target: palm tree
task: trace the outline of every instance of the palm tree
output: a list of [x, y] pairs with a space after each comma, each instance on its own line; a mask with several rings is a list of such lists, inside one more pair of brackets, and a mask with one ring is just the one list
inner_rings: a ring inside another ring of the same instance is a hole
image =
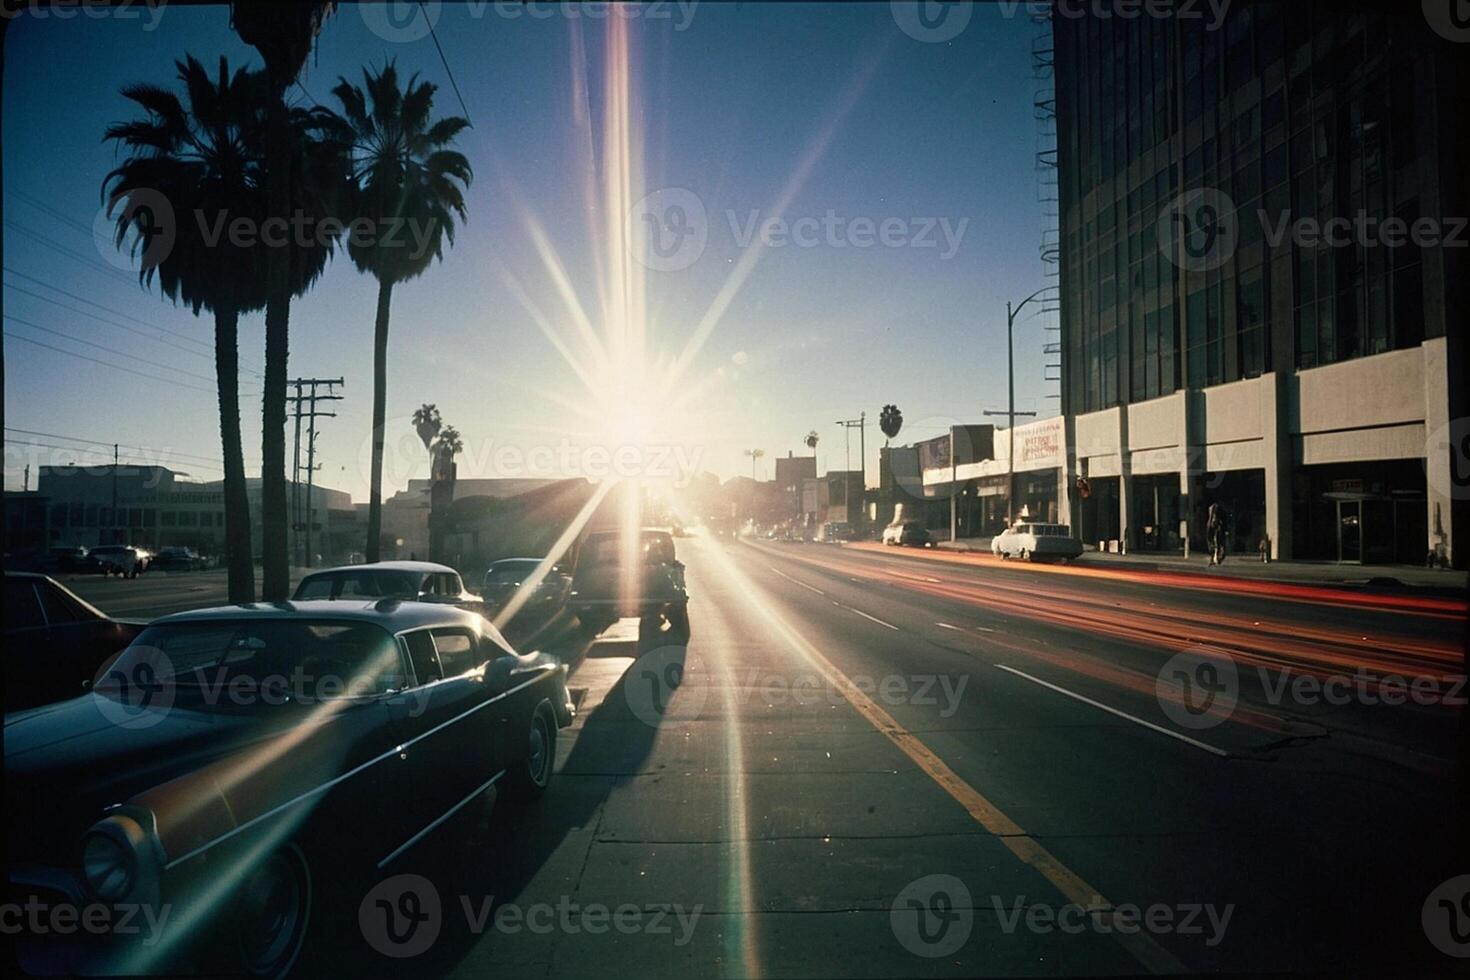
[[[379, 285], [374, 338], [373, 430], [366, 556], [370, 562], [378, 559], [381, 524], [382, 470], [387, 380], [386, 367], [391, 299], [394, 286], [424, 273], [435, 258], [442, 258], [445, 239], [453, 245], [454, 217], [467, 218], [463, 194], [473, 178], [467, 158], [448, 147], [469, 120], [453, 116], [432, 120], [433, 98], [437, 87], [413, 75], [402, 89], [392, 61], [378, 72], [364, 71], [364, 87], [358, 88], [342, 78], [333, 90], [345, 116], [343, 137], [352, 147], [357, 216], [385, 233], [365, 242], [349, 240], [349, 253], [358, 270], [373, 274]], [[412, 235], [400, 231], [406, 225]]]
[[[125, 88], [122, 93], [148, 113], [146, 118], [109, 126], [103, 138], [116, 141], [132, 153], [103, 180], [110, 213], [116, 212], [116, 244], [121, 247], [131, 231], [133, 254], [141, 256], [139, 278], [147, 286], [156, 277], [165, 296], [190, 306], [196, 315], [207, 308], [215, 314], [215, 352], [223, 459], [228, 591], [232, 602], [254, 601], [254, 585], [250, 513], [246, 494], [238, 399], [238, 315], [267, 307], [269, 254], [287, 250], [263, 245], [263, 234], [247, 240], [222, 232], [226, 223], [243, 218], [259, 230], [267, 216], [265, 145], [271, 101], [266, 80], [262, 72], [238, 69], [232, 74], [224, 57], [214, 78], [192, 55], [175, 65], [186, 98], [146, 83]], [[310, 215], [322, 213], [312, 192], [342, 178], [342, 152], [318, 138], [328, 118], [320, 111], [291, 110], [284, 122], [302, 192], [291, 198]], [[319, 238], [288, 251], [287, 286], [291, 292], [303, 292], [321, 271], [333, 247], [330, 238]], [[279, 434], [284, 454], [284, 395]], [[165, 205], [173, 216], [159, 214]]]
[[431, 450], [432, 443], [440, 431], [442, 424], [441, 416], [436, 406], [431, 403], [425, 403], [413, 413], [412, 421], [416, 431], [427, 450]]
[[[296, 161], [285, 93], [301, 71], [314, 39], [335, 3], [306, 1], [283, 4], [275, 0], [231, 0], [231, 24], [244, 42], [255, 47], [263, 58], [269, 97], [265, 130], [266, 214], [279, 220], [288, 218], [303, 188], [293, 172]], [[263, 598], [283, 601], [289, 593], [288, 515], [285, 476], [285, 429], [290, 300], [302, 290], [293, 288], [293, 280], [300, 280], [294, 248], [273, 248], [268, 251], [265, 273], [267, 288], [265, 374], [262, 399], [262, 492]], [[308, 215], [321, 215], [323, 211], [307, 210]], [[315, 279], [315, 273], [306, 277], [307, 284]]]
[[819, 440], [819, 435], [814, 429], [805, 436], [803, 441], [808, 448], [812, 450], [814, 459], [816, 456], [816, 451]]
[[889, 404], [884, 406], [880, 414], [880, 429], [888, 441], [897, 436], [902, 427], [903, 421], [902, 413], [896, 405]]
[[[224, 475], [225, 554], [230, 602], [254, 601], [251, 529], [240, 428], [237, 339], [239, 314], [262, 309], [266, 300], [261, 249], [235, 246], [227, 235], [206, 243], [204, 224], [192, 217], [229, 214], [259, 221], [263, 218], [262, 121], [264, 91], [259, 73], [238, 68], [233, 74], [222, 57], [216, 79], [192, 55], [175, 65], [185, 92], [185, 102], [168, 89], [139, 84], [124, 89], [122, 94], [146, 111], [146, 118], [108, 127], [104, 139], [116, 141], [132, 154], [103, 180], [110, 215], [116, 212], [116, 244], [120, 247], [133, 231], [132, 250], [141, 257], [139, 278], [148, 287], [156, 278], [165, 297], [188, 305], [196, 316], [205, 308], [214, 314], [218, 404]], [[172, 210], [174, 221], [157, 212], [165, 201]]]
[[435, 460], [441, 463], [446, 471], [447, 464], [452, 461], [453, 457], [461, 453], [464, 447], [462, 437], [456, 428], [452, 426], [446, 426], [440, 432], [432, 450]]

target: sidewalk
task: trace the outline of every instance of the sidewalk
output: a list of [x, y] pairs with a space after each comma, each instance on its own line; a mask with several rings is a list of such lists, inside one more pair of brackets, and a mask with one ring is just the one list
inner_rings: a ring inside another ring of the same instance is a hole
[[[1463, 571], [1404, 565], [1343, 565], [1328, 562], [1276, 561], [1262, 564], [1255, 555], [1229, 556], [1223, 565], [1211, 566], [1207, 555], [1201, 554], [1187, 558], [1176, 554], [1119, 554], [1088, 551], [1072, 565], [1102, 569], [1113, 568], [1137, 571], [1184, 572], [1201, 575], [1308, 584], [1339, 585], [1368, 585], [1378, 588], [1409, 587], [1451, 592], [1467, 588], [1467, 574]], [[941, 541], [934, 546], [940, 550], [990, 555], [989, 541], [981, 539], [962, 539], [956, 542]]]

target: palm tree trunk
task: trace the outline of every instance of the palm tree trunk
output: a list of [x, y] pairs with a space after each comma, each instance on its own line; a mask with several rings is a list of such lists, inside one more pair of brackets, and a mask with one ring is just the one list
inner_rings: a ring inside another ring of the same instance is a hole
[[[263, 573], [262, 598], [266, 601], [284, 601], [290, 592], [289, 572], [287, 496], [285, 482], [285, 440], [290, 296], [288, 247], [267, 247], [268, 298], [266, 316], [266, 343], [262, 414], [262, 476], [261, 509]], [[280, 87], [273, 87], [277, 94], [270, 111], [266, 146], [267, 168], [267, 212], [272, 217], [285, 217], [289, 195], [286, 149], [286, 111]]]
[[380, 280], [374, 340], [374, 375], [370, 493], [365, 557], [368, 562], [380, 561], [380, 545], [382, 512], [382, 475], [385, 435], [386, 385], [386, 366], [392, 286], [391, 281]]
[[215, 310], [215, 354], [224, 473], [225, 553], [228, 582], [228, 598], [231, 603], [253, 603], [255, 595], [249, 508], [246, 486], [240, 423], [238, 374], [238, 311], [230, 308]]

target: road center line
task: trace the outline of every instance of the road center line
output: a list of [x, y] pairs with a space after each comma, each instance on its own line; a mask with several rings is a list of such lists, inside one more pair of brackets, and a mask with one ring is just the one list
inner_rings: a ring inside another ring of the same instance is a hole
[[790, 582], [810, 591], [816, 594], [826, 596], [825, 592], [810, 585], [800, 581], [786, 574], [773, 566], [769, 566], [771, 571]]
[[886, 622], [859, 609], [844, 605], [842, 607], [863, 617], [877, 624], [894, 631], [900, 631], [898, 627], [892, 624]]
[[949, 630], [958, 631], [962, 631], [961, 628], [953, 625], [941, 622], [938, 622], [934, 625]]
[[1159, 733], [1175, 739], [1223, 758], [1228, 758], [1230, 753], [1224, 750], [1148, 721], [1038, 678], [1007, 665], [995, 664], [997, 668], [1074, 699]]

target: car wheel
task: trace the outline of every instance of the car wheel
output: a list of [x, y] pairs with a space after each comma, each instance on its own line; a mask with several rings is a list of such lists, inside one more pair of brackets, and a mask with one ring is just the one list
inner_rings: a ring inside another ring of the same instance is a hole
[[526, 802], [541, 798], [547, 788], [554, 769], [557, 729], [554, 713], [549, 702], [542, 700], [533, 712], [527, 736], [524, 757], [515, 764], [506, 780], [506, 792], [514, 800]]
[[241, 967], [252, 977], [284, 977], [294, 964], [306, 941], [312, 902], [312, 879], [305, 857], [297, 845], [288, 844], [260, 863], [253, 866], [236, 895], [230, 920]]
[[1020, 551], [1020, 557], [1022, 561], [1029, 562], [1033, 562], [1033, 556], [1031, 552], [1025, 548]]

